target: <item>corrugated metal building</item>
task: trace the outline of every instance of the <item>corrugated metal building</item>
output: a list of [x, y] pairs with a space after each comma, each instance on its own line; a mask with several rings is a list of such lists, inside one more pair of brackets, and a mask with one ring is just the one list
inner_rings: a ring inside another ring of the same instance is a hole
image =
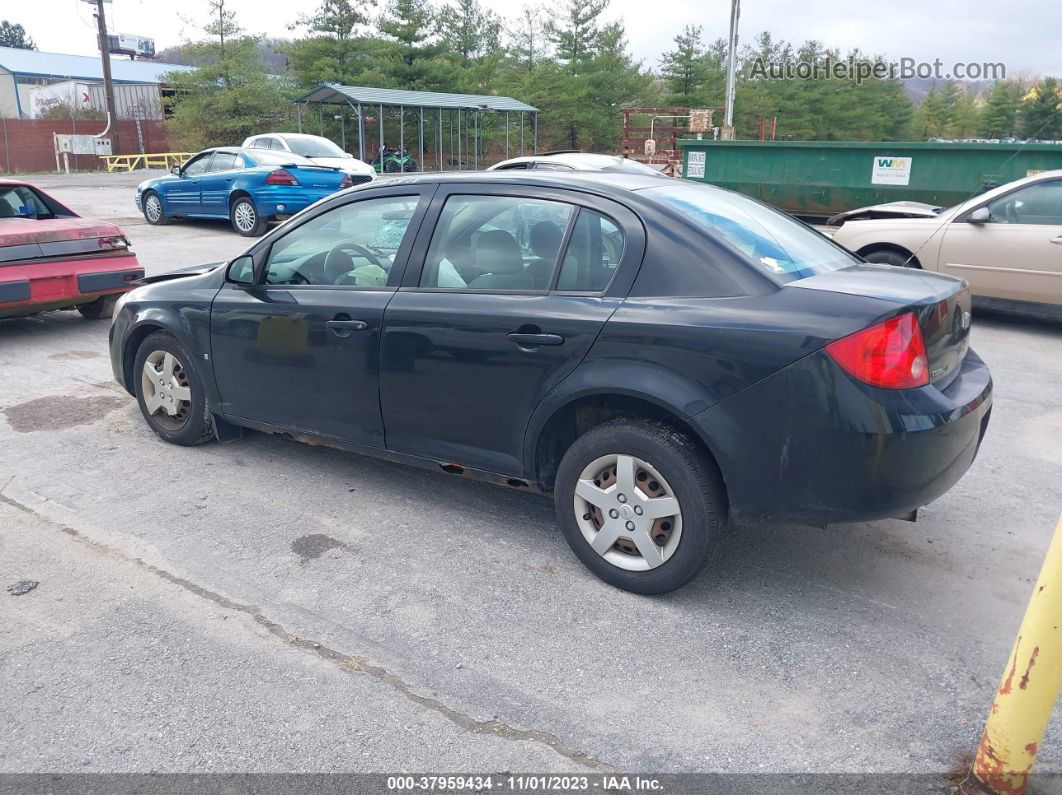
[[[90, 84], [102, 84], [103, 77], [101, 60], [97, 57], [48, 53], [31, 50], [0, 47], [0, 118], [30, 118], [32, 114], [32, 92], [38, 87], [65, 81], [79, 81]], [[187, 70], [191, 67], [148, 61], [133, 61], [112, 57], [111, 62], [112, 75], [115, 85], [119, 118], [133, 118], [134, 108], [161, 108], [164, 88], [161, 77], [169, 72]]]

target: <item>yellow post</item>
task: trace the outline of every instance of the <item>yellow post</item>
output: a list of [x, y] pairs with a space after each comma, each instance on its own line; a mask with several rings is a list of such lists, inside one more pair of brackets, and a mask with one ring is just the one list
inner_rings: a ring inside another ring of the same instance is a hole
[[1062, 687], [1062, 520], [1060, 518], [988, 718], [973, 766], [974, 776], [993, 793], [1021, 795], [1027, 786], [1029, 774]]

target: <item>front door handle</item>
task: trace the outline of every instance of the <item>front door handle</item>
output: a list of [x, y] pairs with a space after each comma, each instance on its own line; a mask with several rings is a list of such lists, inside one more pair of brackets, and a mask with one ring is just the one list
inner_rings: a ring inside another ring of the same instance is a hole
[[1062, 244], [1062, 235], [1061, 235], [1054, 237], [1050, 238], [1050, 242], [1057, 244]]
[[349, 337], [353, 331], [361, 331], [369, 329], [368, 323], [364, 321], [358, 320], [342, 319], [344, 320], [329, 320], [326, 324], [333, 332], [337, 337]]
[[514, 332], [507, 335], [509, 340], [522, 347], [535, 347], [545, 345], [560, 345], [564, 343], [564, 337], [558, 334], [546, 333], [526, 333]]

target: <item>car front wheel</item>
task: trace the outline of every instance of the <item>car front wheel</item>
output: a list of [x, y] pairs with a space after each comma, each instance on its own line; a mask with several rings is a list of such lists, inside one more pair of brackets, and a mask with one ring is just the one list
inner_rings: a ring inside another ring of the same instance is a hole
[[143, 213], [149, 224], [156, 225], [164, 225], [170, 222], [170, 218], [165, 213], [161, 200], [158, 194], [153, 191], [148, 191], [143, 198]]
[[233, 228], [241, 235], [251, 237], [261, 236], [266, 231], [267, 223], [259, 214], [253, 201], [247, 197], [243, 197], [236, 200], [232, 205], [230, 213], [230, 218]]
[[163, 332], [156, 332], [149, 335], [141, 344], [137, 352], [134, 365], [134, 388], [141, 411], [151, 429], [165, 441], [186, 446], [198, 445], [210, 439], [213, 433], [204, 387], [197, 374], [190, 364], [191, 356], [173, 335]]
[[641, 594], [665, 593], [683, 586], [701, 570], [727, 519], [723, 484], [715, 464], [691, 438], [666, 425], [650, 420], [616, 419], [596, 427], [579, 437], [565, 453], [557, 473], [555, 499], [559, 521], [567, 542], [582, 562], [601, 579], [619, 588]]

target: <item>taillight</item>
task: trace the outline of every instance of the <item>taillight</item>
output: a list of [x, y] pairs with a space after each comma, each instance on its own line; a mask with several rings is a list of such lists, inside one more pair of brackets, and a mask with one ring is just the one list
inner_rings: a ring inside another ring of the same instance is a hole
[[130, 247], [128, 241], [123, 235], [114, 236], [100, 237], [98, 241], [99, 248], [104, 250], [127, 249]]
[[265, 179], [265, 184], [272, 185], [295, 186], [299, 186], [297, 179], [289, 172], [281, 167], [269, 173]]
[[344, 189], [353, 187], [353, 180], [351, 174], [346, 174], [341, 181], [340, 185], [340, 189]]
[[863, 382], [876, 387], [894, 389], [907, 389], [923, 386], [929, 383], [928, 362], [924, 340], [915, 313], [908, 312], [829, 344], [825, 349], [833, 360], [849, 374]]

